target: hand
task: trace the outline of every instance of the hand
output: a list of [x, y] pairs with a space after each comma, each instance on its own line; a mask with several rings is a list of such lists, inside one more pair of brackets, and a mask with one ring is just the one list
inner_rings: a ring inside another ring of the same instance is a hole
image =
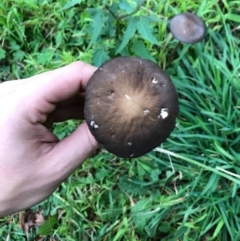
[[48, 197], [75, 169], [79, 167], [88, 156], [96, 149], [98, 145], [85, 123], [81, 124], [71, 135], [60, 141], [48, 128], [52, 123], [69, 119], [78, 119], [83, 118], [83, 93], [89, 79], [96, 69], [95, 67], [81, 62], [75, 62], [67, 66], [26, 79], [14, 81], [10, 81], [0, 84], [0, 217], [28, 208], [40, 202]]

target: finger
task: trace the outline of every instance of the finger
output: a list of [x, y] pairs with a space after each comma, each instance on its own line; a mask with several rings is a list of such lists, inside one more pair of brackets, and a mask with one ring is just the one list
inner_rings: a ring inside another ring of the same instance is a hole
[[84, 90], [86, 86], [88, 81], [97, 68], [83, 62], [74, 62], [74, 63], [58, 69], [48, 72], [44, 73], [38, 77], [39, 80], [37, 84], [34, 83], [36, 80], [32, 82], [33, 84], [33, 91], [37, 91], [36, 99], [44, 99], [51, 103], [57, 103], [65, 100], [71, 97], [76, 94], [80, 91]]
[[[56, 182], [60, 182], [70, 175], [75, 169], [81, 165], [86, 158], [90, 156], [93, 151], [97, 149], [98, 145], [95, 139], [90, 132], [86, 123], [82, 123], [77, 129], [76, 131], [72, 133], [72, 134], [56, 144], [53, 148], [47, 155], [45, 159], [45, 163], [40, 165], [47, 168], [47, 174], [48, 172], [52, 179], [53, 175]], [[50, 169], [50, 174], [49, 172]]]
[[[27, 113], [25, 113], [29, 118], [31, 122], [36, 123], [44, 123], [47, 118], [47, 114], [51, 113], [56, 107], [57, 103], [65, 101], [70, 98], [78, 94], [79, 92], [84, 90], [86, 86], [88, 81], [96, 69], [97, 68], [82, 62], [74, 62], [74, 63], [58, 69], [48, 72], [39, 75], [29, 79], [28, 86], [23, 86], [27, 89], [24, 93], [26, 102], [24, 106], [26, 106]], [[28, 101], [31, 100], [31, 102]]]
[[84, 117], [84, 110], [83, 112], [84, 106], [84, 97], [81, 92], [79, 95], [67, 100], [68, 101], [61, 102], [59, 103], [54, 111], [50, 113], [51, 117], [54, 122], [60, 122], [71, 119], [83, 119]]
[[78, 94], [77, 95], [70, 98], [64, 101], [58, 103], [57, 106], [58, 107], [69, 106], [78, 104], [83, 103], [84, 103], [84, 93], [82, 92]]
[[76, 106], [62, 107], [58, 108], [51, 113], [47, 116], [47, 120], [42, 124], [49, 129], [52, 128], [53, 123], [64, 122], [62, 121], [71, 120], [82, 120], [84, 119], [84, 115], [83, 106], [78, 105], [74, 105]]
[[60, 122], [65, 121], [71, 119], [75, 119], [80, 120], [84, 118], [83, 104], [77, 104], [79, 105], [68, 106], [60, 107], [53, 111], [50, 115], [53, 122]]

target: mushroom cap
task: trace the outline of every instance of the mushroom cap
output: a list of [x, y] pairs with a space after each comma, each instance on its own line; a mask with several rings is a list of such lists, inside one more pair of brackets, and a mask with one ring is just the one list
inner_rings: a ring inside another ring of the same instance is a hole
[[120, 157], [134, 158], [145, 154], [158, 146], [167, 139], [175, 126], [175, 122], [179, 109], [177, 92], [170, 78], [157, 64], [145, 59], [132, 57], [117, 57], [102, 64], [88, 82], [85, 92], [85, 102], [84, 111], [86, 121], [91, 132], [98, 142], [108, 151]]
[[199, 42], [205, 37], [207, 29], [205, 24], [201, 18], [194, 14], [189, 12], [185, 12], [187, 13], [182, 13], [173, 17], [170, 23], [170, 30], [174, 37], [180, 41], [186, 43], [195, 43]]

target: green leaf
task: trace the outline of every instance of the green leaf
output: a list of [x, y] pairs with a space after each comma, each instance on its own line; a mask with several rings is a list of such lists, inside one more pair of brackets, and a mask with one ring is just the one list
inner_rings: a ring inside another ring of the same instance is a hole
[[148, 189], [139, 185], [135, 183], [130, 181], [126, 175], [122, 175], [119, 179], [119, 184], [118, 182], [119, 187], [127, 193], [129, 193], [135, 195], [135, 194], [139, 195], [143, 195], [147, 193], [148, 191]]
[[11, 40], [10, 42], [11, 50], [16, 51], [20, 49], [20, 47], [15, 40]]
[[13, 53], [14, 60], [19, 61], [23, 60], [24, 56], [25, 56], [25, 52], [21, 51], [23, 50], [19, 50]]
[[157, 39], [154, 35], [152, 31], [152, 29], [150, 21], [145, 17], [141, 17], [138, 23], [137, 29], [142, 38], [148, 41], [153, 44], [159, 45], [159, 41]]
[[234, 14], [228, 13], [229, 14], [225, 14], [225, 18], [228, 20], [229, 20], [240, 23], [240, 16], [238, 14]]
[[92, 60], [92, 63], [93, 65], [98, 67], [99, 66], [103, 63], [109, 59], [111, 58], [109, 56], [105, 51], [102, 47], [102, 49], [98, 49], [94, 52]]
[[159, 178], [160, 170], [158, 169], [154, 169], [153, 171], [152, 169], [150, 176], [153, 181], [155, 181], [159, 180]]
[[124, 49], [124, 47], [128, 44], [130, 40], [134, 35], [136, 31], [137, 27], [137, 24], [139, 20], [140, 19], [136, 17], [132, 17], [134, 18], [131, 18], [128, 24], [128, 26], [126, 30], [122, 39], [122, 41], [116, 52], [116, 54], [120, 52], [120, 51]]
[[101, 32], [102, 28], [103, 21], [102, 14], [102, 9], [99, 9], [96, 13], [92, 21], [92, 36], [90, 42], [88, 46], [88, 49], [95, 43]]
[[148, 211], [149, 206], [151, 206], [152, 200], [151, 196], [150, 198], [146, 199], [139, 200], [139, 201], [135, 203], [135, 204], [131, 209], [132, 214], [135, 214], [136, 215], [140, 213], [141, 212], [145, 213], [146, 212]]
[[135, 11], [137, 6], [136, 2], [132, 1], [128, 1], [124, 0], [122, 1], [121, 1], [118, 3], [119, 7], [122, 11], [126, 12], [126, 14], [130, 14]]
[[62, 9], [63, 10], [69, 9], [70, 8], [76, 5], [81, 3], [83, 1], [81, 0], [71, 0], [67, 2]]
[[150, 60], [156, 63], [157, 62], [151, 55], [149, 51], [145, 46], [142, 40], [138, 40], [134, 42], [132, 47], [132, 51], [134, 55]]
[[58, 45], [62, 44], [63, 41], [63, 37], [62, 32], [58, 32], [54, 37], [55, 37], [56, 44]]
[[163, 233], [169, 233], [171, 229], [171, 226], [169, 222], [163, 221], [159, 227], [158, 228], [159, 231]]
[[135, 204], [131, 209], [131, 213], [132, 219], [137, 228], [141, 229], [142, 231], [146, 226], [146, 225], [151, 218], [157, 215], [156, 214], [156, 213], [151, 210], [152, 204], [152, 197], [149, 197], [151, 198], [141, 200], [136, 203]]
[[100, 168], [99, 171], [98, 169], [95, 175], [97, 181], [104, 179], [106, 177], [108, 177], [106, 176], [110, 173], [104, 168]]
[[214, 231], [214, 233], [212, 237], [212, 238], [216, 238], [217, 236], [220, 232], [224, 224], [225, 224], [223, 219], [221, 219]]
[[37, 54], [37, 60], [38, 64], [43, 65], [47, 64], [48, 63], [52, 60], [54, 54], [53, 50], [48, 49], [44, 49], [42, 52]]
[[58, 217], [59, 216], [55, 215], [47, 219], [47, 221], [43, 223], [44, 224], [40, 226], [38, 232], [39, 235], [50, 235], [54, 227], [57, 223], [58, 219]]
[[0, 60], [4, 59], [6, 56], [6, 51], [2, 48], [0, 48]]
[[114, 241], [123, 240], [121, 239], [127, 231], [127, 229], [121, 228], [120, 230], [119, 228], [113, 240]]

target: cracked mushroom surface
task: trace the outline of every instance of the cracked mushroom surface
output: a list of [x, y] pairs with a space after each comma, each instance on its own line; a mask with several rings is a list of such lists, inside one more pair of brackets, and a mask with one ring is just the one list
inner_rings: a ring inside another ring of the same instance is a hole
[[108, 151], [120, 157], [134, 158], [145, 154], [158, 146], [167, 139], [174, 128], [176, 119], [179, 109], [177, 92], [169, 76], [156, 64], [150, 61], [141, 58], [127, 57], [117, 57], [102, 64], [93, 75], [89, 81], [85, 93], [85, 102], [84, 111], [86, 121], [91, 132], [99, 143]]

